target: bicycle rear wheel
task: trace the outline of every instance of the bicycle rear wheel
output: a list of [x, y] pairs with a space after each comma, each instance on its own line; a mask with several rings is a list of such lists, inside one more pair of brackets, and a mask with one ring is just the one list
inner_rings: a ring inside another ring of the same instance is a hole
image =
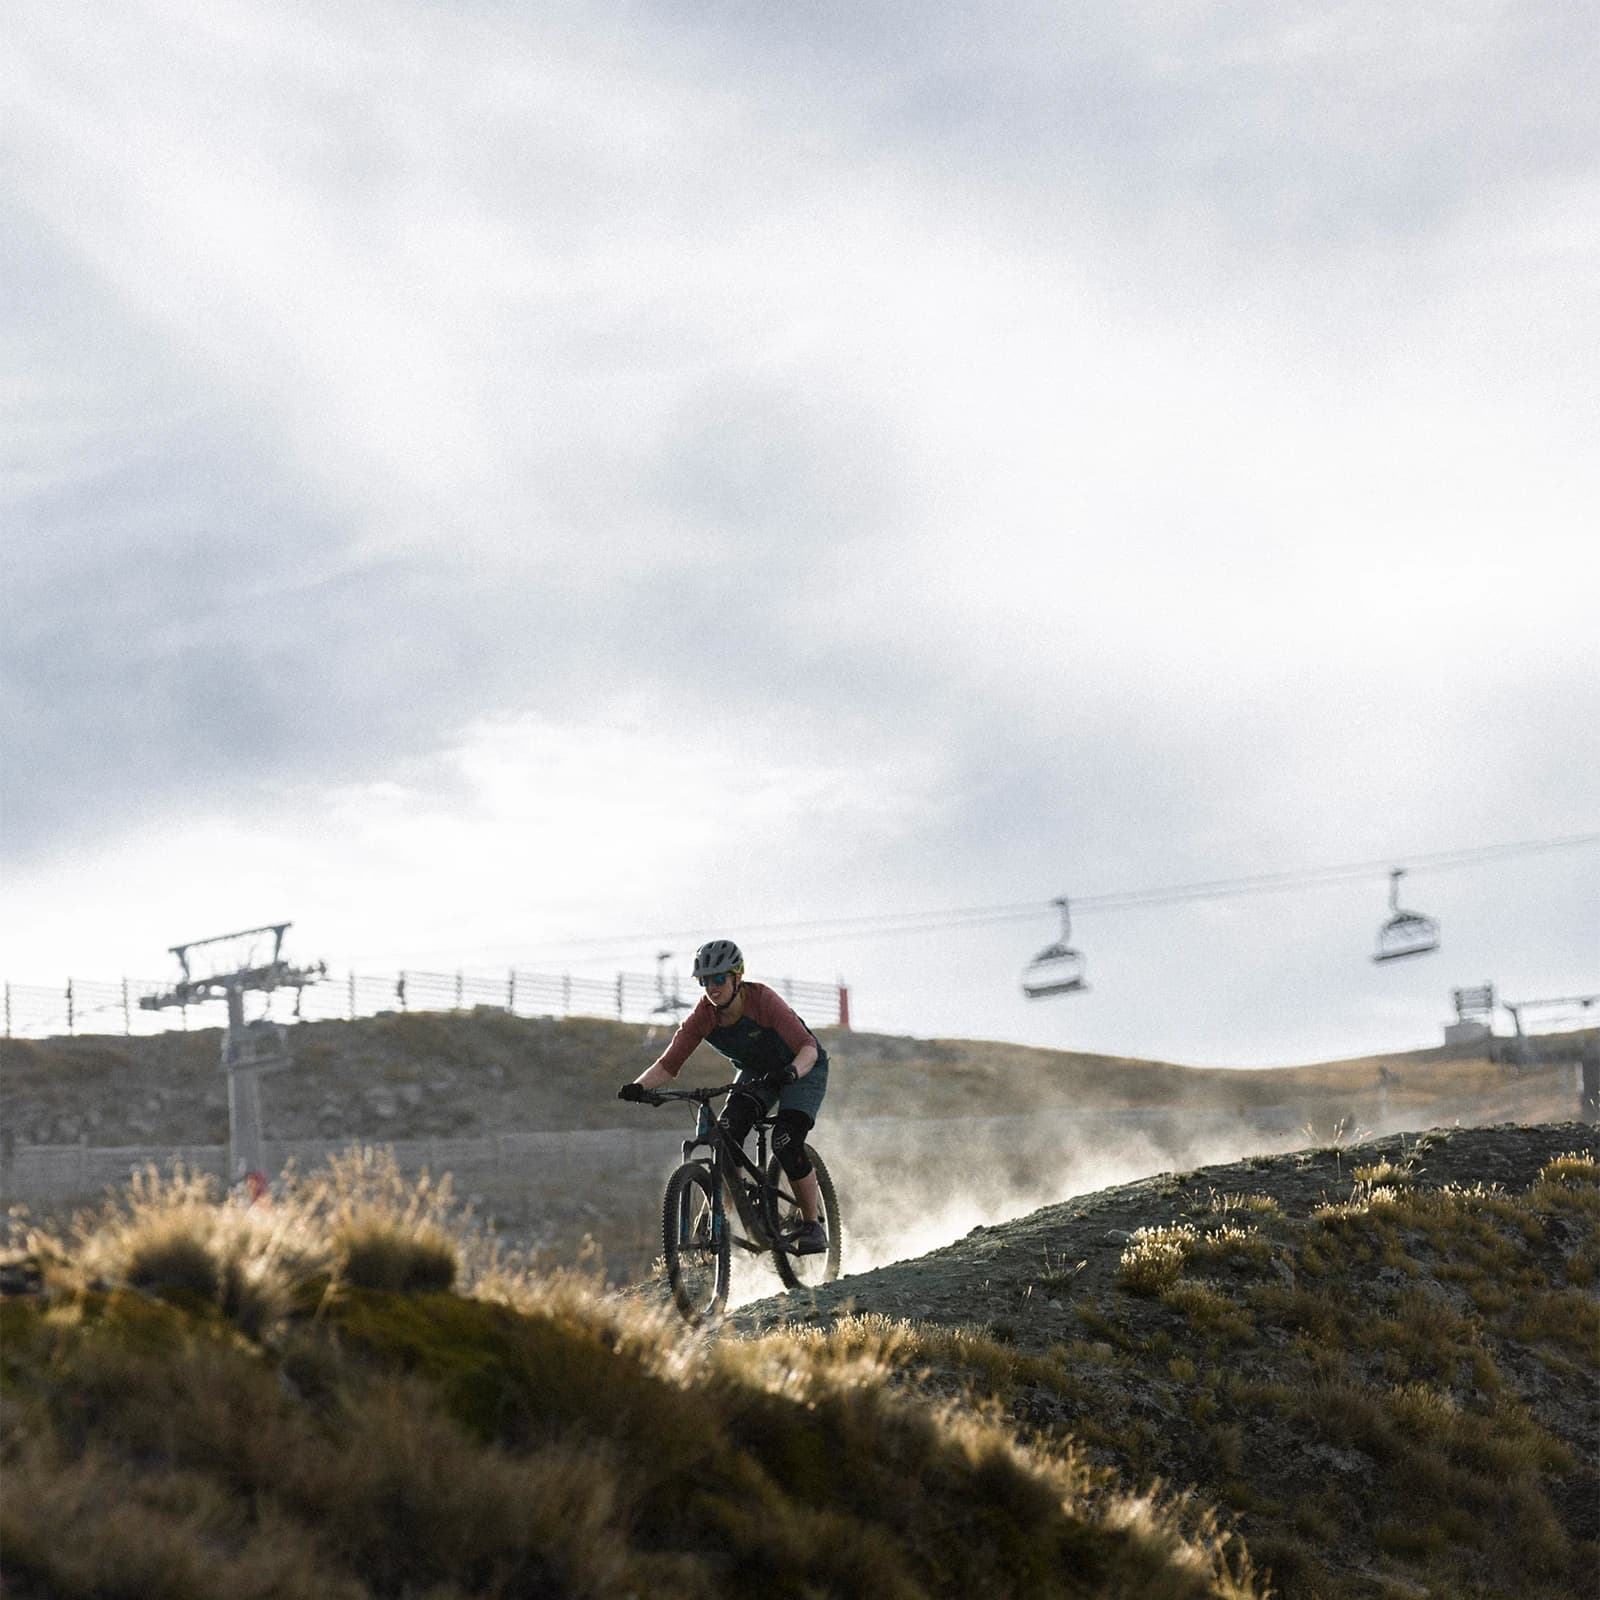
[[710, 1172], [701, 1163], [691, 1162], [679, 1166], [669, 1177], [664, 1195], [662, 1216], [664, 1256], [673, 1299], [680, 1313], [692, 1324], [718, 1317], [727, 1301], [730, 1277], [730, 1244], [720, 1199]]
[[766, 1204], [769, 1228], [776, 1242], [772, 1253], [780, 1278], [789, 1288], [812, 1287], [839, 1277], [842, 1247], [842, 1225], [835, 1188], [822, 1158], [808, 1143], [805, 1148], [817, 1178], [821, 1204], [819, 1217], [828, 1235], [827, 1251], [804, 1256], [793, 1252], [792, 1242], [804, 1219], [791, 1183], [775, 1156], [768, 1162]]

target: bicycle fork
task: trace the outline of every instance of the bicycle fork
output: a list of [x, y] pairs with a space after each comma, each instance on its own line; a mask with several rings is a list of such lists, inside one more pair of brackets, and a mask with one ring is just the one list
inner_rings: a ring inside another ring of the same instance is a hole
[[[677, 1223], [677, 1235], [681, 1244], [687, 1247], [716, 1245], [725, 1229], [725, 1208], [714, 1164], [702, 1163], [708, 1179], [706, 1187], [711, 1196], [709, 1224], [709, 1237], [695, 1240], [694, 1193], [691, 1188], [685, 1188], [680, 1196]], [[693, 1163], [694, 1152], [704, 1140], [684, 1141], [681, 1147], [683, 1163]]]

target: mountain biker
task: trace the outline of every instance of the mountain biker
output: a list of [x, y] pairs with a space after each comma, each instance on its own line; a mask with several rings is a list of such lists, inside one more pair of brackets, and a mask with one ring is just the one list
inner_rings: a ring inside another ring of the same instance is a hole
[[792, 1187], [804, 1220], [794, 1244], [799, 1254], [824, 1253], [828, 1248], [828, 1234], [820, 1219], [820, 1188], [804, 1146], [827, 1089], [828, 1055], [809, 1028], [781, 996], [765, 984], [744, 981], [744, 955], [731, 939], [711, 939], [696, 950], [692, 972], [705, 991], [656, 1060], [617, 1094], [620, 1100], [643, 1101], [649, 1092], [676, 1078], [683, 1064], [702, 1042], [708, 1042], [739, 1068], [736, 1084], [718, 1120], [741, 1147], [757, 1121], [777, 1106], [772, 1148]]

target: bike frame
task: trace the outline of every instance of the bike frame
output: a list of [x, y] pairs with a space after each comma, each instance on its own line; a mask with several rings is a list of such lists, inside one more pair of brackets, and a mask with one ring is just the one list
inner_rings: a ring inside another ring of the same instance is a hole
[[[751, 1204], [760, 1205], [760, 1191], [770, 1188], [765, 1175], [769, 1159], [769, 1133], [773, 1119], [769, 1113], [756, 1121], [757, 1151], [754, 1160], [732, 1139], [710, 1108], [710, 1102], [745, 1086], [735, 1083], [713, 1088], [689, 1090], [654, 1090], [661, 1100], [676, 1099], [698, 1102], [696, 1137], [681, 1144], [683, 1162], [695, 1160], [693, 1152], [702, 1148], [710, 1150], [708, 1165], [719, 1202], [724, 1194], [731, 1194], [740, 1222], [751, 1237], [730, 1234], [731, 1242], [754, 1253], [788, 1249], [781, 1240], [768, 1240], [766, 1222]], [[756, 1185], [758, 1193], [753, 1197], [740, 1179], [747, 1179]]]
[[[682, 1144], [682, 1163], [668, 1176], [661, 1214], [665, 1266], [675, 1306], [691, 1324], [699, 1325], [722, 1315], [730, 1290], [731, 1247], [735, 1244], [756, 1255], [771, 1253], [779, 1276], [787, 1289], [811, 1289], [840, 1275], [839, 1203], [822, 1157], [807, 1145], [828, 1219], [825, 1256], [816, 1250], [801, 1204], [772, 1158], [769, 1132], [777, 1115], [764, 1115], [752, 1124], [758, 1131], [757, 1155], [753, 1161], [712, 1114], [711, 1102], [754, 1084], [735, 1083], [692, 1090], [649, 1090], [625, 1097], [659, 1106], [671, 1099], [696, 1102], [696, 1135]], [[728, 1198], [748, 1238], [730, 1227]]]

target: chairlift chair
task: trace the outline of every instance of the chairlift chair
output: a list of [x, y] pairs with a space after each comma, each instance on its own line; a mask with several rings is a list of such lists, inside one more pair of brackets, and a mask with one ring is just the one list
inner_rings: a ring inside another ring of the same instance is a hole
[[1051, 902], [1061, 910], [1062, 930], [1060, 939], [1044, 948], [1028, 964], [1022, 973], [1021, 986], [1026, 997], [1033, 999], [1081, 991], [1087, 988], [1082, 955], [1070, 946], [1070, 917], [1068, 899], [1061, 897]]
[[1439, 948], [1439, 923], [1433, 918], [1400, 908], [1398, 901], [1399, 881], [1406, 869], [1392, 869], [1390, 876], [1390, 917], [1379, 929], [1377, 948], [1372, 958], [1377, 963], [1431, 952]]

